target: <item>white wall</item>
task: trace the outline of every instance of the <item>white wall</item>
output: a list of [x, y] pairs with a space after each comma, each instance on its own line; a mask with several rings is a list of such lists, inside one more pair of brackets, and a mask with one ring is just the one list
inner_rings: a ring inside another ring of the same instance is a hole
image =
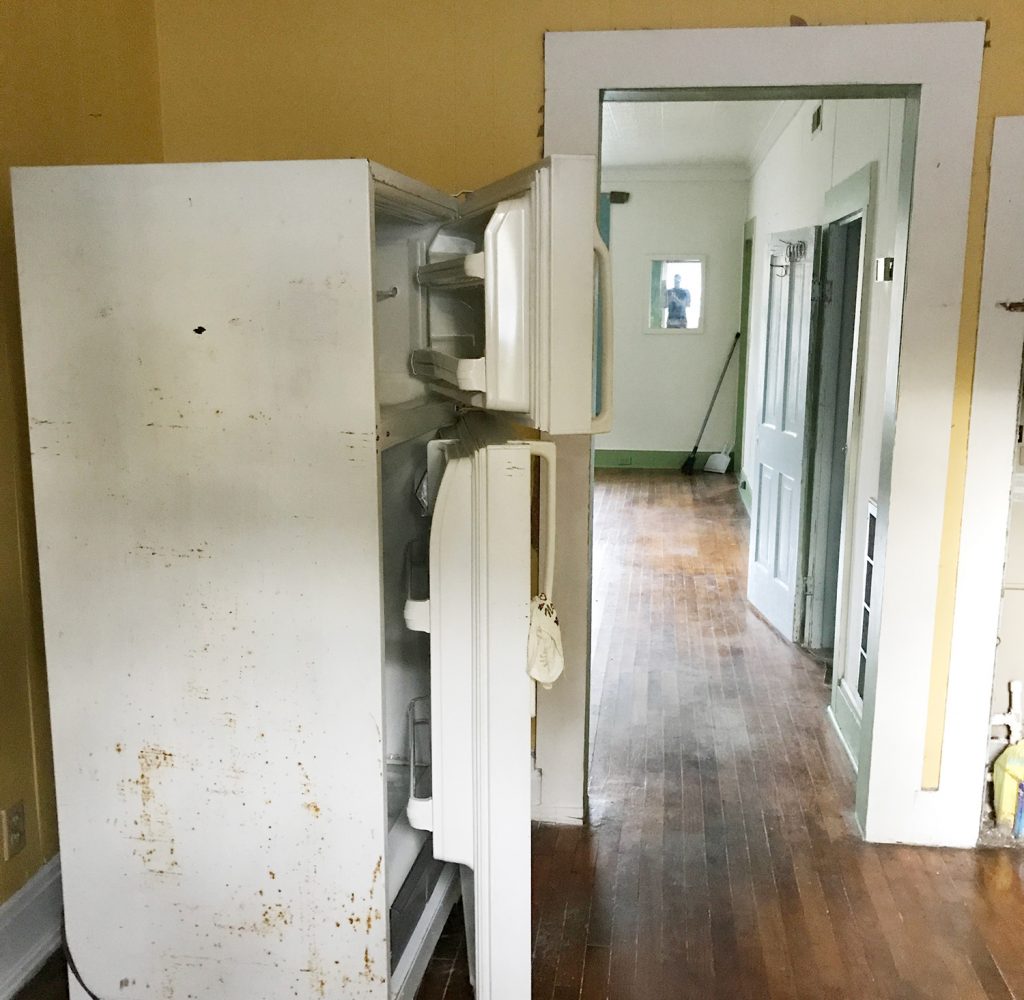
[[[611, 226], [615, 331], [615, 429], [596, 440], [596, 448], [687, 452], [692, 448], [717, 379], [739, 325], [743, 233], [749, 184], [744, 168], [725, 166], [717, 168], [685, 168], [607, 169], [602, 172], [602, 191], [621, 190], [631, 194], [628, 203], [611, 206]], [[646, 333], [650, 256], [703, 255], [707, 260], [702, 332]], [[712, 450], [734, 443], [738, 360], [734, 358], [702, 441], [702, 450]]]
[[[1024, 479], [1022, 466], [1017, 465], [1015, 469], [1014, 489], [1011, 503], [998, 638], [995, 654], [995, 666], [991, 705], [992, 714], [1005, 712], [1009, 706], [1009, 681], [1024, 678]], [[1000, 728], [993, 731], [993, 735], [1006, 736], [1006, 729]]]
[[854, 400], [854, 424], [860, 423], [859, 440], [851, 434], [848, 459], [847, 500], [854, 528], [845, 538], [846, 564], [851, 575], [849, 603], [836, 613], [850, 615], [846, 646], [836, 651], [838, 677], [845, 656], [856, 670], [862, 577], [865, 554], [868, 499], [878, 495], [883, 428], [886, 348], [888, 342], [892, 284], [873, 281], [873, 258], [894, 255], [903, 117], [903, 100], [846, 100], [823, 102], [822, 128], [812, 135], [810, 118], [818, 102], [807, 102], [763, 160], [751, 180], [749, 214], [755, 221], [750, 343], [748, 352], [747, 395], [743, 454], [746, 471], [752, 471], [762, 375], [768, 272], [768, 245], [770, 234], [824, 223], [826, 193], [869, 164], [874, 164], [873, 200], [865, 221], [865, 271]]

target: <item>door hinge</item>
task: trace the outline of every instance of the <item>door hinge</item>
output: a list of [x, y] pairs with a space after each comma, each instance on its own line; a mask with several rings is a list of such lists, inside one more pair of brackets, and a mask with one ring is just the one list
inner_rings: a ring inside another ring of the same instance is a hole
[[829, 304], [832, 300], [832, 280], [817, 278], [812, 281], [811, 294], [812, 303], [819, 304]]

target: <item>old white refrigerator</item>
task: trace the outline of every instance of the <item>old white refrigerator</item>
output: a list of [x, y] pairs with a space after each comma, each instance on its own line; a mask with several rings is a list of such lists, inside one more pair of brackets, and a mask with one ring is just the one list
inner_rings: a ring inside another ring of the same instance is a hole
[[530, 511], [552, 512], [553, 448], [520, 439], [526, 427], [555, 434], [589, 433], [608, 423], [610, 365], [594, 355], [594, 289], [607, 257], [594, 240], [595, 163], [587, 157], [555, 158], [459, 201], [363, 160], [16, 169], [13, 190], [68, 943], [84, 986], [101, 998], [412, 997], [460, 886], [465, 896], [478, 997], [521, 1000], [530, 994], [530, 683], [525, 668], [532, 557], [547, 568], [554, 541]]

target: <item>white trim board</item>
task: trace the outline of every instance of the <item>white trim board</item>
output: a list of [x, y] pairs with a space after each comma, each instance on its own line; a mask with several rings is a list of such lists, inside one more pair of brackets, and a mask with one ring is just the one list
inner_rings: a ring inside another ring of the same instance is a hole
[[46, 863], [25, 886], [0, 907], [0, 1000], [9, 1000], [30, 981], [50, 956], [60, 947], [62, 902], [59, 855]]
[[531, 819], [536, 822], [572, 826], [583, 826], [583, 817], [579, 805], [543, 804], [533, 805], [531, 812]]
[[715, 164], [638, 166], [632, 167], [609, 167], [602, 169], [600, 179], [602, 190], [606, 190], [620, 184], [641, 183], [655, 183], [701, 181], [721, 181], [750, 182], [751, 171], [743, 164], [724, 162]]
[[[858, 96], [881, 87], [905, 87], [917, 106], [916, 159], [909, 147], [900, 195], [909, 199], [912, 167], [913, 214], [902, 236], [910, 244], [892, 289], [905, 303], [903, 322], [889, 333], [885, 394], [889, 418], [884, 436], [879, 528], [886, 550], [881, 607], [874, 624], [872, 641], [877, 669], [867, 681], [856, 812], [869, 840], [967, 845], [969, 822], [977, 820], [976, 797], [953, 780], [924, 799], [920, 789], [937, 599], [968, 215], [985, 25], [971, 23], [559, 33], [546, 35], [545, 153], [599, 153], [600, 97], [605, 89], [766, 87], [770, 88], [803, 87], [859, 87]], [[974, 711], [951, 697], [945, 736], [956, 744], [958, 731], [978, 728]], [[956, 659], [957, 688], [975, 683]], [[561, 557], [583, 563], [588, 553], [562, 547]]]
[[[968, 442], [966, 485], [962, 518], [947, 704], [947, 721], [941, 759], [940, 790], [951, 786], [960, 789], [966, 804], [963, 817], [964, 837], [977, 834], [987, 759], [988, 723], [1011, 498], [1021, 361], [1024, 348], [1024, 315], [999, 308], [998, 302], [1024, 299], [1024, 121], [1024, 117], [1004, 117], [995, 121], [978, 336]], [[950, 726], [949, 717], [965, 716], [971, 725]]]

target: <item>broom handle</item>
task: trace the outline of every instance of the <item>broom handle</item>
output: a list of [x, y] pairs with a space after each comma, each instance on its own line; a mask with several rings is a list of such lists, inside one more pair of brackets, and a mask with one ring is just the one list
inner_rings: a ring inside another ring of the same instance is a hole
[[698, 434], [694, 449], [693, 456], [695, 456], [699, 448], [699, 445], [709, 420], [716, 400], [733, 355], [737, 347], [741, 337], [741, 332], [737, 332], [715, 388], [711, 401]]

